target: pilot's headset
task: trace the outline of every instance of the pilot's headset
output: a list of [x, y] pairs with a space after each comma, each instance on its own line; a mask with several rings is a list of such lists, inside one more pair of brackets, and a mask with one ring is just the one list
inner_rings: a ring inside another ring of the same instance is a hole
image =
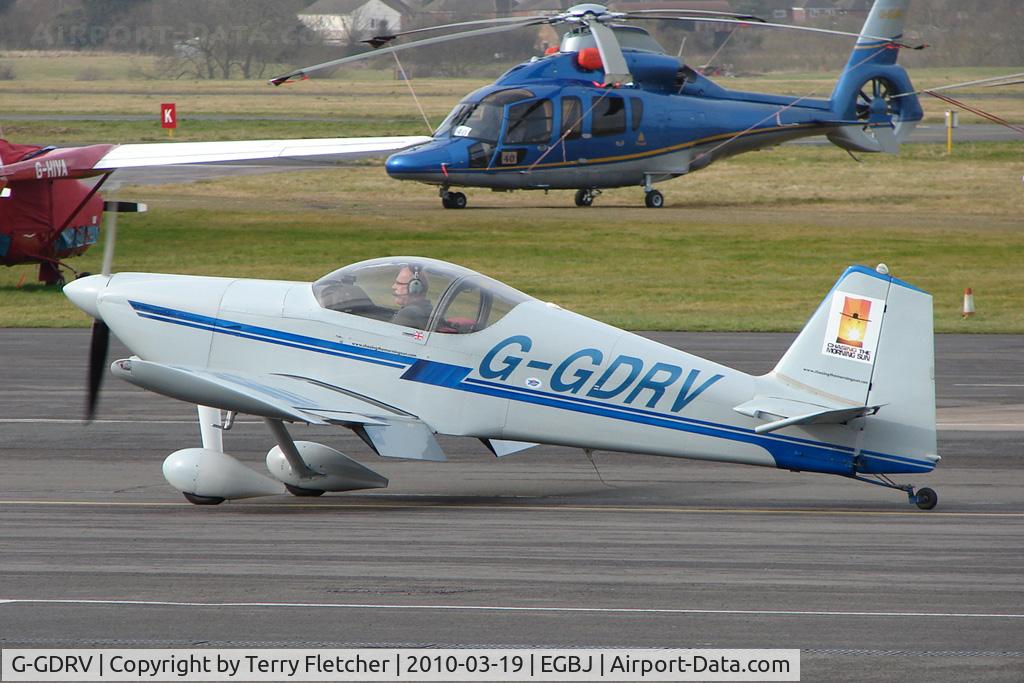
[[422, 267], [417, 264], [406, 264], [402, 267], [408, 268], [411, 273], [411, 278], [408, 283], [408, 287], [407, 291], [410, 296], [418, 296], [425, 295], [428, 290], [428, 284], [422, 272]]

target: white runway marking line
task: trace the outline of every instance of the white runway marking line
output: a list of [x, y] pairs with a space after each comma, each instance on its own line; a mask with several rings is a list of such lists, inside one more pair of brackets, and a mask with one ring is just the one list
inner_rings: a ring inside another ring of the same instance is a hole
[[762, 616], [882, 617], [889, 618], [957, 618], [1024, 619], [1024, 614], [1002, 613], [959, 613], [840, 611], [808, 610], [740, 610], [718, 609], [653, 608], [573, 607], [510, 606], [506, 605], [414, 605], [346, 603], [236, 602], [223, 602], [211, 603], [179, 601], [114, 600], [92, 599], [0, 599], [0, 604], [73, 605], [122, 606], [193, 607], [290, 608], [416, 610], [527, 612], [560, 613], [703, 615]]

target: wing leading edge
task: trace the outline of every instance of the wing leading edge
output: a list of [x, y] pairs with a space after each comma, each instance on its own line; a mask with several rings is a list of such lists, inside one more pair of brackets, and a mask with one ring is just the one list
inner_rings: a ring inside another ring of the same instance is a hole
[[147, 390], [190, 403], [278, 420], [324, 425], [340, 425], [354, 430], [379, 456], [434, 461], [445, 461], [446, 457], [429, 425], [413, 415], [338, 387], [296, 376], [268, 374], [257, 375], [235, 372], [213, 372], [201, 369], [168, 365], [133, 358], [115, 361], [110, 368], [115, 375]]

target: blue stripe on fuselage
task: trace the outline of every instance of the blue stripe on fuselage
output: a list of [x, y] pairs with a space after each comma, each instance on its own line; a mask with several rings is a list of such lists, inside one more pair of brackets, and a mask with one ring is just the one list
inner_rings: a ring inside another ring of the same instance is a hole
[[[609, 404], [589, 399], [505, 385], [469, 377], [471, 368], [354, 346], [133, 301], [128, 302], [140, 317], [221, 334], [406, 370], [401, 379], [450, 389], [613, 419], [757, 445], [768, 451], [776, 461], [778, 468], [848, 475], [854, 474], [854, 450], [850, 447], [781, 435], [757, 435], [752, 430], [730, 425], [659, 413], [629, 406]], [[929, 472], [935, 467], [933, 462], [901, 456], [871, 452], [861, 452], [860, 459], [869, 463], [869, 471], [895, 473]]]

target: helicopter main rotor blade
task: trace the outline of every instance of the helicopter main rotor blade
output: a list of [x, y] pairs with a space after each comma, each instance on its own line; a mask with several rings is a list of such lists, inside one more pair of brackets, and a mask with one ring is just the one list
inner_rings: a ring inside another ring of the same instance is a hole
[[751, 27], [801, 31], [808, 32], [881, 41], [904, 49], [920, 50], [926, 48], [927, 44], [913, 45], [904, 43], [894, 38], [870, 35], [866, 34], [802, 26], [761, 21], [751, 21], [725, 18], [703, 17], [696, 16], [691, 17], [666, 16], [634, 16], [627, 17], [637, 20], [661, 20], [732, 24]]
[[474, 20], [413, 29], [398, 32], [391, 34], [374, 36], [361, 42], [368, 44], [375, 48], [379, 48], [400, 37], [418, 33], [476, 25], [493, 24], [515, 24], [538, 20], [542, 21], [551, 19], [552, 15], [538, 15], [526, 17], [514, 17]]
[[1024, 83], [1024, 72], [1018, 73], [942, 86], [894, 95], [893, 98], [897, 98], [920, 94], [922, 94], [927, 91], [932, 92], [937, 92], [974, 86], [991, 87], [997, 87], [1015, 85]]
[[[715, 11], [709, 11], [690, 9], [667, 9], [631, 10], [623, 13], [625, 18], [632, 18], [641, 19], [645, 18], [660, 19], [678, 19], [685, 18], [685, 16], [672, 16], [675, 15], [689, 15], [701, 17], [712, 17], [719, 16], [743, 21], [766, 22], [766, 20], [754, 15], [739, 13]], [[643, 15], [657, 15], [655, 16], [641, 16]]]
[[447, 42], [467, 38], [509, 31], [531, 26], [552, 23], [553, 19], [546, 17], [542, 19], [533, 19], [519, 23], [472, 30], [447, 35], [428, 38], [412, 42], [378, 49], [330, 61], [296, 70], [269, 80], [272, 85], [278, 86], [296, 77], [304, 77], [312, 72], [381, 55], [393, 53], [402, 50]]
[[619, 44], [611, 28], [598, 21], [585, 22], [595, 40], [602, 62], [605, 73], [604, 85], [631, 81], [632, 77]]

